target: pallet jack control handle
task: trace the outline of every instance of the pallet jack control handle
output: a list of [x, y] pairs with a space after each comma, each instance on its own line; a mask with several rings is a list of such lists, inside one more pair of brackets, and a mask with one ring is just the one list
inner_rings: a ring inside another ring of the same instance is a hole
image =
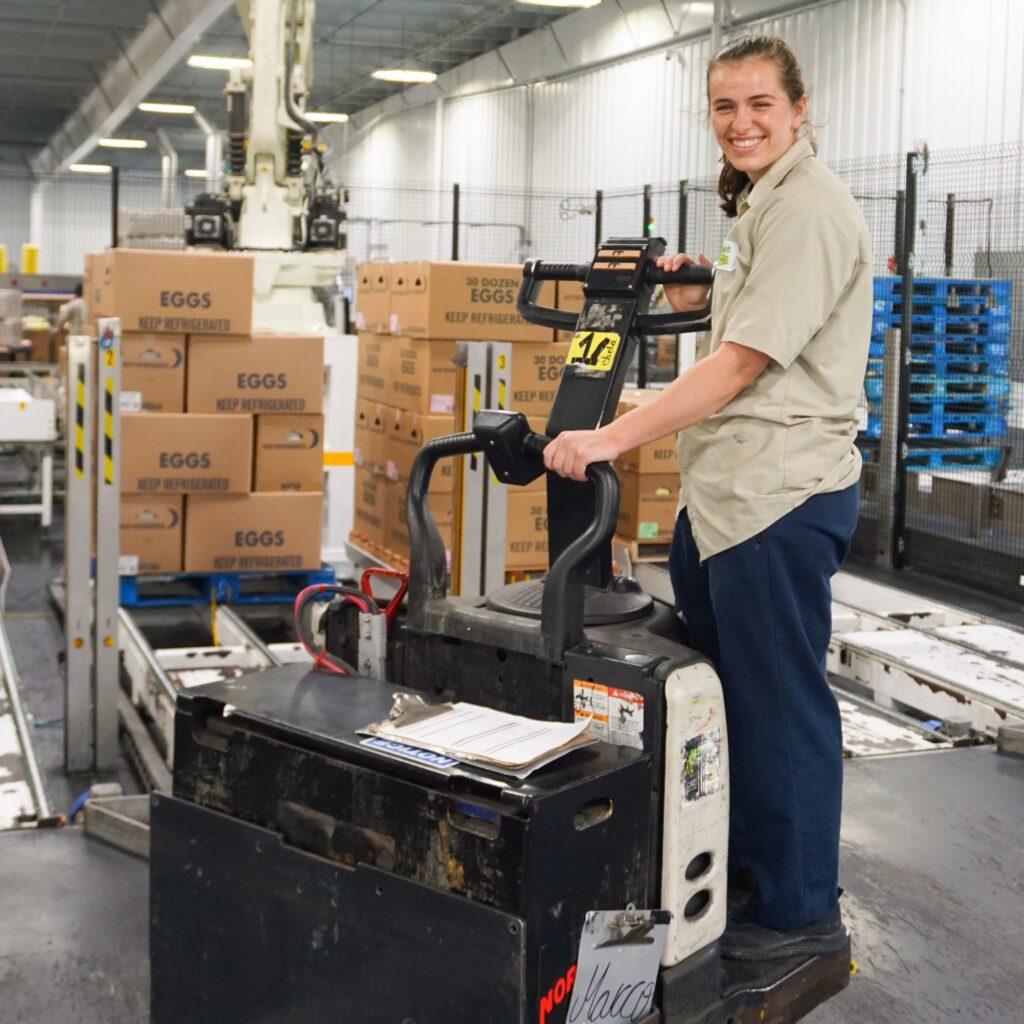
[[[595, 515], [587, 529], [564, 550], [547, 574], [542, 601], [541, 631], [544, 655], [554, 663], [562, 660], [565, 651], [584, 640], [584, 579], [587, 568], [614, 534], [619, 505], [619, 481], [610, 463], [602, 462], [588, 466], [587, 474], [595, 489]], [[446, 551], [427, 501], [431, 476], [435, 465], [441, 458], [488, 452], [484, 435], [467, 432], [438, 438], [425, 444], [415, 458], [410, 476], [406, 508], [410, 536], [409, 625], [416, 625], [423, 620], [429, 603], [448, 598], [448, 571]], [[552, 438], [530, 432], [522, 414], [481, 411], [477, 420], [507, 418], [520, 435], [523, 454], [539, 460]]]
[[[524, 264], [522, 281], [517, 300], [517, 311], [527, 322], [555, 330], [576, 331], [579, 319], [579, 311], [558, 309], [538, 305], [536, 301], [542, 283], [546, 281], [586, 282], [591, 272], [591, 264], [549, 263], [539, 260], [529, 260]], [[706, 330], [710, 323], [710, 295], [708, 303], [703, 309], [695, 311], [638, 314], [632, 325], [638, 334], [653, 335], [696, 332]], [[713, 281], [711, 268], [691, 263], [675, 271], [666, 271], [649, 262], [643, 279], [648, 285], [665, 284], [698, 285], [710, 287]]]

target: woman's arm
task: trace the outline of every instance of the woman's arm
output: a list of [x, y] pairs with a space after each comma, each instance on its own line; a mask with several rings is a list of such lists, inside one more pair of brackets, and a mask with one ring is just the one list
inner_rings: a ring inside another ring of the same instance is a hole
[[722, 409], [762, 373], [770, 360], [769, 356], [746, 346], [726, 341], [711, 355], [692, 366], [663, 391], [657, 398], [599, 429], [562, 432], [546, 449], [543, 457], [547, 468], [564, 476], [583, 481], [586, 477], [586, 468], [592, 462], [609, 461], [638, 446], [690, 427]]

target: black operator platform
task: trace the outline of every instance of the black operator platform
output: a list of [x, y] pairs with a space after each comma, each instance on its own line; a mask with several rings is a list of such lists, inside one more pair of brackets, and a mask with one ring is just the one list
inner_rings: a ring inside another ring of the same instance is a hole
[[[668, 1024], [790, 1023], [849, 984], [849, 953], [748, 964], [721, 960], [718, 941], [726, 924], [729, 809], [728, 739], [720, 684], [712, 665], [686, 645], [685, 629], [675, 612], [612, 571], [611, 546], [618, 506], [618, 479], [609, 464], [592, 464], [585, 484], [548, 474], [550, 569], [542, 580], [506, 586], [482, 599], [450, 597], [444, 546], [425, 499], [438, 460], [483, 452], [499, 480], [514, 487], [544, 474], [543, 448], [561, 430], [599, 427], [613, 418], [631, 359], [642, 336], [707, 329], [708, 313], [649, 313], [657, 283], [711, 284], [709, 270], [691, 266], [670, 274], [655, 267], [663, 239], [609, 239], [588, 265], [526, 263], [518, 309], [530, 323], [576, 332], [543, 435], [513, 411], [479, 411], [472, 431], [430, 441], [415, 460], [406, 499], [412, 551], [407, 608], [391, 629], [389, 681], [293, 666], [263, 671], [180, 693], [176, 711], [173, 794], [153, 797], [151, 844], [152, 1020], [158, 1024], [558, 1024], [605, 1020]], [[601, 713], [603, 737], [520, 779], [431, 754], [396, 754], [358, 732], [392, 714], [398, 693], [432, 702], [462, 701], [537, 719], [572, 722], [578, 713]], [[589, 911], [656, 911], [665, 943], [643, 998], [598, 994], [596, 976], [576, 976]], [[534, 305], [541, 284], [548, 280], [582, 280], [586, 300], [580, 315]], [[354, 642], [338, 624], [352, 621], [328, 611], [328, 648], [344, 653]]]

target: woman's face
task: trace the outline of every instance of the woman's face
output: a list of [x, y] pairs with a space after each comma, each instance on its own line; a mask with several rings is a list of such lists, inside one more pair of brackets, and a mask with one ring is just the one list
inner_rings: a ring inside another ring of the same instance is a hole
[[773, 59], [752, 58], [741, 62], [720, 64], [711, 71], [708, 84], [711, 122], [717, 141], [729, 162], [756, 183], [772, 164], [791, 147], [795, 138], [795, 132], [804, 119], [807, 100], [804, 96], [795, 104], [790, 101], [782, 85], [779, 66]]

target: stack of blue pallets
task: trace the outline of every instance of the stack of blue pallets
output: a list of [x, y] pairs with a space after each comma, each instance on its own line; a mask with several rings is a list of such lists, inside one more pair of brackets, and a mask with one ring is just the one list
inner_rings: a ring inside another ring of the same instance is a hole
[[[913, 282], [912, 333], [908, 415], [909, 440], [908, 469], [929, 470], [958, 467], [994, 468], [1000, 460], [1011, 391], [1008, 370], [1011, 282], [1006, 280], [917, 278]], [[865, 387], [869, 414], [861, 438], [876, 439], [881, 437], [884, 341], [887, 329], [902, 327], [905, 297], [902, 277], [875, 278], [873, 322]]]

